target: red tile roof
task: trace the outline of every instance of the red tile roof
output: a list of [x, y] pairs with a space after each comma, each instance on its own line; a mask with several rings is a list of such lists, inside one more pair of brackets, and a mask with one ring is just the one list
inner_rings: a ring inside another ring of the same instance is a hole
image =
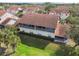
[[26, 14], [16, 23], [19, 24], [17, 23], [29, 24], [38, 26], [42, 26], [51, 28], [55, 28], [58, 20], [59, 20], [59, 17], [56, 15], [43, 14]]
[[1, 23], [4, 24], [4, 25], [8, 23], [9, 22], [11, 18], [7, 18], [6, 20]]
[[44, 6], [34, 5], [32, 6], [26, 6], [26, 10], [27, 9], [35, 10], [39, 8], [40, 9], [44, 9], [45, 7]]
[[37, 5], [39, 6], [34, 5], [32, 6], [24, 6], [26, 7], [18, 6], [12, 6], [7, 9], [7, 11], [17, 11], [19, 7], [20, 8], [24, 9], [24, 11], [26, 11], [28, 13], [32, 13], [37, 10], [40, 9], [44, 9], [44, 6], [41, 6]]
[[58, 20], [57, 25], [55, 32], [55, 35], [58, 36], [62, 37], [66, 37], [65, 29], [65, 25], [61, 24]]
[[4, 10], [0, 10], [0, 15], [2, 15], [7, 11]]
[[65, 6], [57, 6], [59, 7], [53, 8], [49, 11], [51, 12], [55, 12], [54, 11], [57, 13], [61, 13], [61, 12], [65, 13], [69, 13], [69, 8]]
[[20, 6], [12, 6], [7, 9], [8, 10], [12, 11], [11, 10], [17, 11], [19, 7], [20, 8], [23, 8]]
[[36, 5], [38, 6], [34, 5], [32, 6], [27, 6], [25, 7], [25, 11], [28, 13], [33, 13], [33, 12], [38, 10], [42, 10], [46, 7], [42, 6]]

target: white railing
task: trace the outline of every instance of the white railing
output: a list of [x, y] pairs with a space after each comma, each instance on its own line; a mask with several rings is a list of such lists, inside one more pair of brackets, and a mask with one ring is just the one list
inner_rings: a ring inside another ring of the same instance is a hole
[[[56, 38], [55, 37], [54, 33], [50, 32], [43, 31], [39, 30], [31, 29], [20, 27], [19, 26], [20, 31], [23, 31], [27, 33], [31, 33], [42, 36], [53, 38]], [[57, 38], [57, 40], [55, 39], [54, 42], [67, 43], [68, 40], [64, 40], [64, 42], [62, 38], [62, 40], [58, 40]]]
[[49, 37], [54, 38], [55, 36], [53, 32], [48, 32], [39, 30], [31, 29], [20, 27], [19, 26], [20, 31], [23, 31], [27, 33], [32, 33], [38, 35]]

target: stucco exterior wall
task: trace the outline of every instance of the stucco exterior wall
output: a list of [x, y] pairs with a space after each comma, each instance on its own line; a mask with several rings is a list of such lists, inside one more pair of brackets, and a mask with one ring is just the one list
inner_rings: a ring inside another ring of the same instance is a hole
[[20, 31], [23, 31], [27, 33], [32, 33], [38, 35], [49, 37], [54, 38], [55, 37], [54, 33], [43, 31], [39, 30], [31, 29], [20, 27], [19, 26]]

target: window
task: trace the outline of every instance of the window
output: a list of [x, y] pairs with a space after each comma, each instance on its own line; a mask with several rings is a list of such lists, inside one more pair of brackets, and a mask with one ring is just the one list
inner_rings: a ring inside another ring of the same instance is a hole
[[36, 29], [39, 30], [50, 32], [54, 32], [55, 30], [56, 29], [44, 27], [40, 26], [36, 26]]
[[34, 25], [22, 24], [20, 24], [20, 27], [26, 27], [24, 28], [34, 29]]
[[46, 28], [46, 31], [51, 32], [53, 32], [54, 34], [55, 29], [53, 28]]
[[55, 36], [55, 40], [63, 40], [61, 41], [68, 40], [66, 39], [68, 38], [64, 37]]
[[[52, 32], [52, 33], [56, 30], [53, 28], [49, 28], [41, 26], [36, 26], [36, 31], [37, 30], [45, 31], [48, 32]], [[28, 24], [20, 24], [20, 27], [22, 27], [30, 29], [34, 29], [35, 27], [34, 25]]]
[[36, 29], [41, 30], [45, 29], [45, 27], [40, 26], [36, 26]]

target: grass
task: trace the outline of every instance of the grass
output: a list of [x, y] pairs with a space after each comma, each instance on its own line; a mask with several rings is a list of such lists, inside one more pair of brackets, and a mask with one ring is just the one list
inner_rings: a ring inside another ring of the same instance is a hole
[[45, 55], [45, 56], [50, 55], [48, 53], [40, 49], [32, 47], [30, 47], [26, 45], [21, 44], [17, 47], [15, 55], [22, 56], [34, 56]]
[[38, 48], [27, 46], [28, 45], [21, 44], [17, 47], [15, 55], [18, 56], [48, 56], [52, 54], [53, 55], [55, 55], [56, 49], [59, 48], [55, 46], [57, 45], [52, 45], [52, 43], [51, 43], [43, 50]]
[[23, 34], [25, 35], [21, 34], [20, 34], [21, 40], [21, 42], [16, 49], [16, 53], [13, 55], [20, 56], [46, 56], [57, 55], [55, 54], [57, 50], [58, 48], [59, 50], [60, 45], [53, 43], [50, 41], [40, 38], [28, 35]]

